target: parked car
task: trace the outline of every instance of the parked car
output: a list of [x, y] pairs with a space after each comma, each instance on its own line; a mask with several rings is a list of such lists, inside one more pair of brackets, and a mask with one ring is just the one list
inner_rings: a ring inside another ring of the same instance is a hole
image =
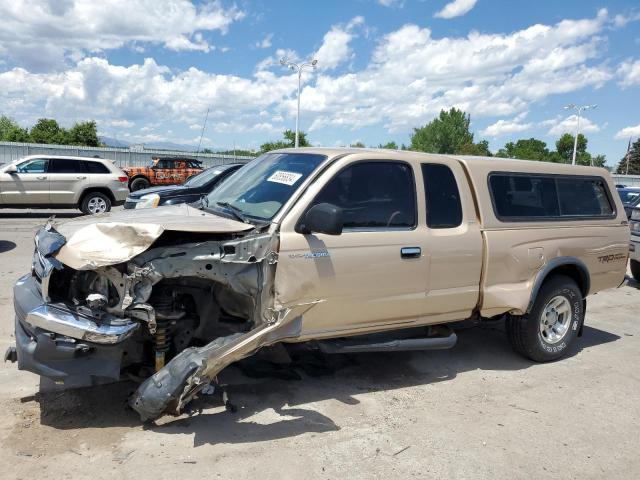
[[640, 207], [634, 207], [630, 216], [630, 220], [629, 222], [631, 234], [630, 249], [630, 268], [633, 278], [640, 283]]
[[129, 187], [132, 192], [148, 188], [157, 185], [174, 185], [181, 184], [191, 177], [199, 173], [203, 170], [202, 163], [198, 160], [186, 157], [158, 157], [152, 159], [152, 166], [140, 167], [125, 167], [123, 169], [129, 178]]
[[242, 166], [242, 164], [228, 164], [211, 167], [189, 178], [184, 184], [178, 185], [158, 186], [132, 192], [127, 198], [124, 205], [124, 209], [153, 208], [159, 206], [180, 204], [181, 203], [192, 203], [197, 201], [207, 194], [223, 180]]
[[640, 205], [640, 187], [626, 187], [617, 189], [623, 203], [624, 208], [628, 218], [630, 218], [631, 212], [634, 207]]
[[48, 225], [38, 231], [32, 271], [18, 280], [14, 288], [17, 350], [9, 350], [6, 358], [17, 359], [19, 368], [75, 385], [120, 377], [122, 370], [148, 376], [129, 400], [142, 419], [153, 419], [165, 413], [178, 413], [228, 365], [269, 346], [308, 348], [331, 354], [450, 348], [457, 342], [451, 322], [505, 319], [508, 339], [515, 351], [536, 362], [552, 361], [563, 357], [583, 331], [587, 295], [620, 285], [624, 279], [629, 248], [629, 229], [622, 204], [606, 169], [530, 161], [470, 157], [387, 150], [303, 148], [272, 151], [252, 161], [210, 193], [199, 210], [186, 204], [147, 210], [124, 210], [99, 219], [84, 218]]
[[0, 208], [77, 208], [86, 214], [106, 213], [115, 205], [122, 205], [129, 191], [127, 186], [128, 176], [110, 160], [90, 157], [55, 156], [46, 155], [32, 155], [14, 161], [6, 165], [0, 166]]

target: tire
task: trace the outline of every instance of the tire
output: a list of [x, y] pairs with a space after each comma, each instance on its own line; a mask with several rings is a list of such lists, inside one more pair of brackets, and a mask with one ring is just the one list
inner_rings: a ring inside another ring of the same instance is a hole
[[633, 278], [637, 281], [640, 282], [640, 262], [636, 260], [630, 260], [630, 267]]
[[138, 177], [131, 181], [130, 187], [130, 191], [132, 191], [132, 192], [148, 188], [150, 187], [150, 183], [146, 178], [142, 177]]
[[102, 193], [98, 192], [90, 192], [84, 196], [80, 206], [80, 210], [86, 215], [96, 214], [109, 212], [111, 209], [111, 201], [109, 197]]
[[[555, 275], [545, 281], [539, 291], [532, 308], [528, 314], [520, 316], [510, 315], [506, 321], [506, 329], [508, 338], [514, 350], [524, 356], [536, 362], [547, 362], [559, 359], [564, 356], [580, 330], [584, 319], [585, 311], [585, 304], [582, 294], [575, 281], [565, 275]], [[556, 326], [551, 329], [551, 322]]]

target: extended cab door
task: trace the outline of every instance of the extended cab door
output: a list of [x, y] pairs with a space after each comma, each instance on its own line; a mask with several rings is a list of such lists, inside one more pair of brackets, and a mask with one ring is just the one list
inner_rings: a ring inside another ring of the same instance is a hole
[[[304, 313], [302, 337], [314, 337], [388, 328], [399, 325], [413, 325], [424, 313], [428, 271], [427, 258], [422, 254], [428, 247], [428, 238], [419, 226], [424, 210], [424, 199], [416, 182], [421, 174], [410, 163], [399, 160], [376, 159], [351, 161], [348, 157], [335, 161], [305, 193], [281, 223], [280, 249], [275, 284], [277, 303], [286, 307], [308, 304], [313, 305]], [[309, 207], [320, 203], [330, 203], [343, 209], [344, 229], [341, 235], [295, 233], [296, 224]]]
[[3, 204], [12, 205], [45, 204], [49, 203], [49, 183], [47, 171], [48, 160], [44, 158], [34, 158], [17, 164], [15, 172], [6, 172], [0, 173], [0, 192]]
[[423, 253], [428, 268], [425, 307], [421, 323], [435, 323], [442, 321], [468, 318], [478, 305], [483, 257], [483, 243], [481, 231], [476, 212], [475, 203], [467, 177], [460, 162], [445, 157], [441, 157], [436, 160], [421, 163], [422, 184], [426, 206], [424, 231], [426, 247]]
[[52, 204], [72, 204], [77, 203], [80, 192], [90, 184], [89, 175], [84, 168], [84, 164], [81, 160], [57, 158], [51, 158], [49, 162], [50, 198]]

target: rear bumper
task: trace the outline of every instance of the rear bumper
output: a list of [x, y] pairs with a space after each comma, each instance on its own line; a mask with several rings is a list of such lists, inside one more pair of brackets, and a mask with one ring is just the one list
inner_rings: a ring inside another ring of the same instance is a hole
[[113, 189], [112, 192], [114, 196], [114, 200], [115, 200], [114, 204], [118, 205], [122, 205], [125, 201], [130, 192], [128, 187], [126, 183], [121, 183], [119, 187]]
[[[137, 323], [124, 320], [121, 325], [101, 325], [89, 318], [84, 317], [61, 306], [48, 304], [43, 299], [35, 279], [29, 274], [18, 280], [14, 287], [16, 355], [19, 369], [28, 371], [57, 380], [66, 381], [73, 378], [73, 384], [91, 384], [94, 377], [118, 379], [125, 340], [131, 336], [138, 327]], [[79, 379], [87, 380], [79, 383]]]

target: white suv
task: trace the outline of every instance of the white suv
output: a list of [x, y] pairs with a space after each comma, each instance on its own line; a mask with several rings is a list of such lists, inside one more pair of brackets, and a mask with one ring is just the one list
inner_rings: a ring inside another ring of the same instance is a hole
[[122, 205], [129, 191], [127, 175], [109, 160], [100, 158], [44, 155], [31, 155], [4, 165], [0, 165], [0, 208], [17, 208], [21, 207], [42, 208], [79, 208], [84, 214], [91, 214], [108, 212], [112, 205]]

